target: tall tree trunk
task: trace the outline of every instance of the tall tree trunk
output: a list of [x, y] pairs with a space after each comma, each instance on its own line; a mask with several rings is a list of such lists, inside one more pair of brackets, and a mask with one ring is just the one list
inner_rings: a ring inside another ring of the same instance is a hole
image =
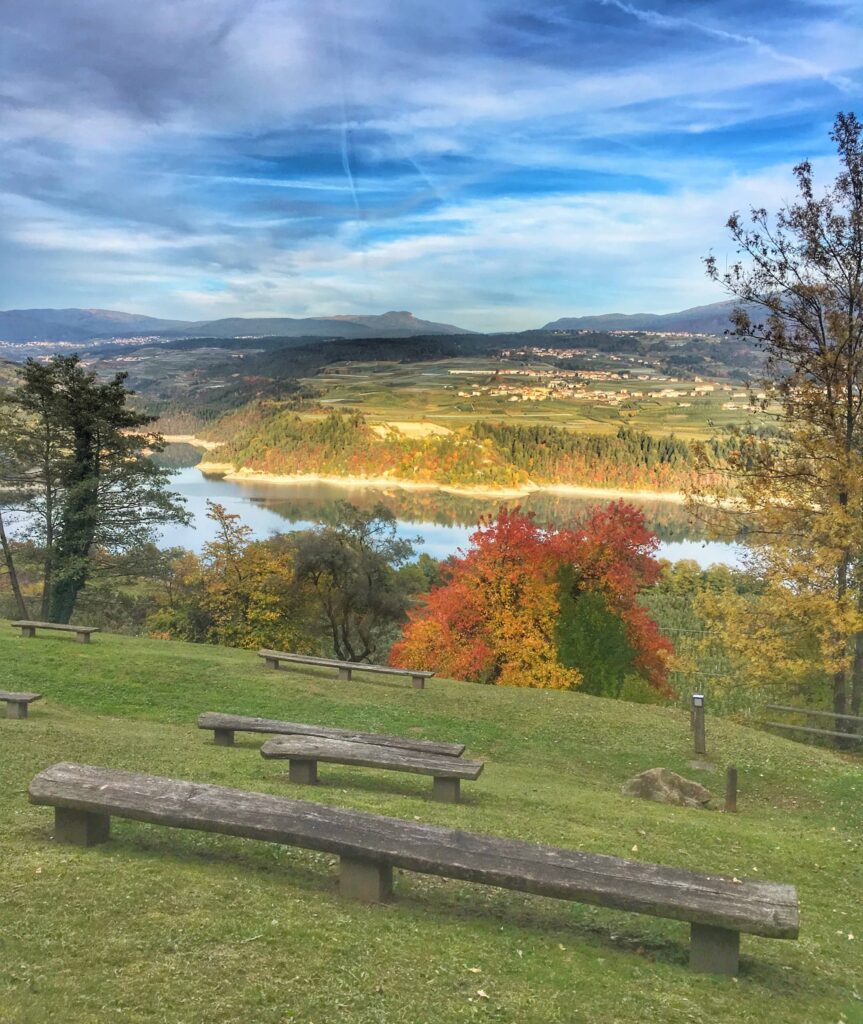
[[[850, 711], [852, 715], [859, 716], [861, 712], [861, 706], [863, 695], [863, 631], [858, 631], [855, 635], [855, 645], [853, 666]], [[858, 733], [863, 730], [858, 728]]]
[[[863, 703], [863, 629], [855, 632], [854, 641], [854, 655], [852, 671], [851, 699], [850, 703], [852, 715], [861, 716], [861, 703]], [[858, 610], [863, 611], [863, 585], [858, 590]], [[856, 729], [852, 730], [859, 734], [863, 733], [863, 726], [859, 723], [849, 723], [856, 725]]]
[[43, 469], [46, 478], [45, 503], [45, 547], [46, 551], [43, 566], [43, 582], [41, 602], [41, 616], [43, 620], [50, 621], [50, 608], [52, 599], [54, 583], [54, 559], [55, 555], [54, 516], [54, 490], [51, 478], [51, 468], [47, 463]]
[[23, 619], [29, 619], [28, 609], [20, 587], [19, 581], [11, 549], [9, 545], [2, 513], [0, 509], [0, 544], [9, 576], [11, 587], [19, 616]]
[[[839, 732], [846, 732], [848, 723], [840, 716], [847, 714], [847, 669], [843, 666], [833, 674], [833, 713], [837, 716], [834, 720], [834, 731]], [[849, 558], [847, 551], [843, 554], [837, 569], [837, 599], [841, 603], [846, 596], [848, 584]], [[848, 640], [837, 637], [837, 647], [842, 646], [847, 653]], [[840, 495], [840, 504], [847, 504], [847, 495], [844, 502]], [[844, 741], [839, 739], [837, 745], [844, 746]]]
[[59, 623], [68, 623], [73, 613], [78, 596], [88, 580], [90, 568], [90, 557], [98, 525], [97, 505], [98, 493], [98, 474], [92, 470], [82, 458], [79, 463], [80, 482], [71, 489], [63, 510], [62, 527], [55, 549], [54, 567], [55, 577], [50, 597], [48, 621]]

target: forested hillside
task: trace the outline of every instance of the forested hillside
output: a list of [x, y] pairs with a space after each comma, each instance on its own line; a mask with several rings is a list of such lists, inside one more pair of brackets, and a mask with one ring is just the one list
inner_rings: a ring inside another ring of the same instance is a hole
[[[376, 431], [358, 411], [306, 418], [295, 412], [258, 403], [230, 416], [207, 432], [207, 438], [225, 442], [203, 461], [266, 474], [383, 477], [407, 481], [469, 487], [513, 487], [552, 485], [568, 485], [677, 490], [699, 475], [698, 459], [694, 447], [673, 438], [658, 438], [624, 427], [612, 435], [583, 434], [556, 427], [479, 422], [450, 433], [408, 438], [395, 431]], [[709, 461], [718, 466], [730, 450], [732, 442], [713, 440], [704, 447]]]

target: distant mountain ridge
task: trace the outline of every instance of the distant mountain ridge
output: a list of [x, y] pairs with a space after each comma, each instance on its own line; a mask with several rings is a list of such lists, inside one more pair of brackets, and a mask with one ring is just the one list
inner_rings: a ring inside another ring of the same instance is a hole
[[344, 314], [315, 318], [227, 318], [203, 321], [171, 320], [113, 310], [68, 308], [64, 309], [28, 309], [0, 311], [0, 341], [15, 342], [47, 341], [60, 342], [82, 342], [94, 339], [122, 336], [149, 335], [169, 338], [258, 336], [367, 338], [372, 337], [408, 337], [433, 334], [470, 334], [474, 332], [452, 325], [418, 319], [409, 311], [392, 311], [382, 314]]
[[640, 313], [636, 314], [622, 314], [616, 313], [590, 316], [566, 317], [547, 323], [543, 329], [547, 330], [650, 331], [662, 331], [688, 333], [720, 334], [733, 328], [730, 321], [731, 312], [740, 304], [733, 299], [666, 314]]

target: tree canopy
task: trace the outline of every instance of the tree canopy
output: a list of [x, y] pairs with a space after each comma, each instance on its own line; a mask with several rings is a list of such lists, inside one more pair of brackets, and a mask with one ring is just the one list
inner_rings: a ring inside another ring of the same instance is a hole
[[[657, 692], [668, 692], [668, 667], [673, 648], [638, 601], [639, 593], [658, 579], [661, 568], [655, 557], [657, 538], [647, 529], [642, 512], [621, 502], [593, 510], [584, 520], [565, 528], [542, 527], [518, 509], [502, 509], [494, 519], [484, 521], [471, 537], [469, 550], [443, 565], [444, 582], [427, 593], [422, 605], [412, 610], [401, 640], [391, 650], [392, 663], [404, 667], [433, 668], [442, 675], [503, 685], [564, 689], [582, 687], [592, 692], [618, 695], [625, 675], [636, 675]], [[613, 665], [598, 656], [610, 621], [618, 641]]]
[[[41, 616], [52, 621], [69, 622], [79, 594], [96, 569], [100, 553], [118, 554], [149, 542], [157, 525], [186, 519], [180, 499], [168, 490], [168, 474], [147, 456], [162, 447], [161, 437], [147, 429], [153, 420], [128, 406], [131, 393], [125, 386], [125, 373], [103, 382], [75, 356], [56, 356], [44, 363], [29, 359], [21, 369], [19, 386], [4, 394], [0, 403], [0, 507], [17, 520], [18, 530], [40, 550], [42, 574]], [[11, 578], [17, 580], [11, 546], [4, 543], [4, 555]], [[19, 594], [19, 610], [26, 615], [23, 596]]]

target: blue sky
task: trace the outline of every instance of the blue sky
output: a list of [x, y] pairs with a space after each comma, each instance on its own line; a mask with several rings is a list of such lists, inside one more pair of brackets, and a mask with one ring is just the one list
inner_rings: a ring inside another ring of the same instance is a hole
[[94, 306], [193, 319], [246, 314], [304, 316], [407, 309], [422, 317], [479, 329], [530, 328], [560, 316], [615, 311], [668, 311], [724, 297], [704, 276], [699, 259], [710, 250], [732, 256], [723, 225], [730, 211], [756, 205], [774, 208], [792, 194], [791, 166], [808, 156], [826, 181], [834, 169], [828, 132], [836, 111], [863, 108], [863, 2], [776, 0], [510, 2], [506, 0], [152, 0], [4, 1], [0, 56], [0, 307]]

